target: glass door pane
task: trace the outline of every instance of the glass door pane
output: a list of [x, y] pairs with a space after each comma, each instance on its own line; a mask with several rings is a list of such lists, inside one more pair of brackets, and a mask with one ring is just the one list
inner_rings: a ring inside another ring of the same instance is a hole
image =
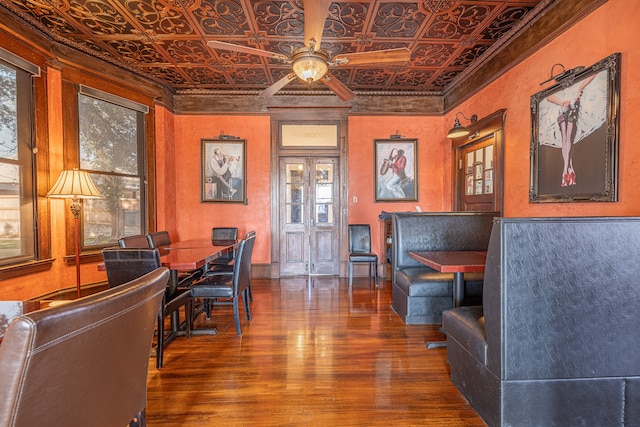
[[286, 192], [285, 196], [286, 210], [286, 223], [302, 223], [304, 216], [304, 175], [305, 167], [304, 163], [286, 164]]
[[315, 200], [316, 223], [325, 224], [334, 224], [333, 196], [333, 185], [334, 175], [333, 164], [316, 164]]

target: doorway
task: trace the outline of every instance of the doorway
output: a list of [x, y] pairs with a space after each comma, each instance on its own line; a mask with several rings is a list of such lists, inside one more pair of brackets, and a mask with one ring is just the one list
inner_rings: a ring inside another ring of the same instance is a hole
[[506, 110], [500, 110], [468, 126], [471, 135], [452, 140], [454, 178], [453, 187], [454, 193], [453, 210], [462, 211], [503, 212], [503, 139]]
[[340, 157], [306, 156], [281, 157], [279, 167], [280, 172], [279, 187], [280, 201], [279, 205], [280, 253], [280, 276], [323, 275], [338, 275], [340, 270], [340, 181]]

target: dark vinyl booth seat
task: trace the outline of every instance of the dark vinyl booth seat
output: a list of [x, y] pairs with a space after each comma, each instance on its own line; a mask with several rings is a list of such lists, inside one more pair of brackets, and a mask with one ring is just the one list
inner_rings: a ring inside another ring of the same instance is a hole
[[146, 425], [145, 413], [149, 356], [158, 311], [169, 277], [167, 268], [160, 268], [129, 283], [54, 307], [19, 316], [9, 327], [0, 347], [0, 427], [62, 426], [67, 427], [101, 427], [126, 426], [135, 416], [141, 425]]
[[378, 258], [377, 254], [372, 252], [371, 245], [371, 233], [369, 224], [348, 224], [349, 252], [349, 286], [352, 286], [353, 270], [354, 264], [368, 264], [369, 272], [369, 278], [371, 278], [373, 268], [373, 274], [375, 278], [375, 284], [378, 285]]
[[443, 328], [447, 336], [447, 351], [451, 380], [488, 426], [535, 426], [552, 427], [581, 426], [640, 426], [640, 315], [638, 309], [640, 298], [640, 217], [579, 217], [549, 218], [501, 218], [494, 224], [488, 249], [481, 306], [459, 307], [444, 311]]

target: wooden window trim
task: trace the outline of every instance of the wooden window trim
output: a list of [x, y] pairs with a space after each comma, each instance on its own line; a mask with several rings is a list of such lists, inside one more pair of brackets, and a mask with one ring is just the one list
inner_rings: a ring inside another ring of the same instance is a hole
[[[64, 139], [64, 156], [63, 167], [66, 169], [79, 167], [79, 134], [78, 95], [81, 85], [100, 88], [106, 92], [145, 105], [149, 107], [145, 122], [146, 149], [145, 156], [146, 160], [147, 198], [147, 215], [145, 219], [146, 226], [150, 228], [156, 215], [155, 156], [155, 110], [153, 106], [153, 99], [141, 93], [122, 85], [116, 85], [112, 82], [94, 76], [90, 76], [71, 67], [62, 67], [62, 92]], [[65, 220], [66, 249], [65, 264], [70, 265], [75, 265], [74, 220], [71, 215], [66, 215]], [[80, 264], [98, 262], [103, 259], [100, 251], [93, 248], [81, 252]], [[65, 202], [66, 209], [69, 209], [70, 200]]]

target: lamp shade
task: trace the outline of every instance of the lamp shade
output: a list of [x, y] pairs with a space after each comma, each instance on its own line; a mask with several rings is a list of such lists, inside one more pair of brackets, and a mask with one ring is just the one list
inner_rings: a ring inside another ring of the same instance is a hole
[[102, 196], [95, 185], [87, 172], [76, 169], [70, 170], [63, 170], [58, 178], [56, 182], [47, 194], [47, 197], [54, 198], [90, 199], [93, 198], [102, 198]]
[[297, 77], [308, 82], [312, 82], [322, 78], [327, 73], [328, 69], [327, 57], [322, 50], [310, 52], [304, 49], [300, 49], [294, 53], [292, 68]]
[[452, 139], [461, 137], [469, 135], [470, 131], [465, 127], [461, 125], [458, 118], [456, 116], [455, 122], [453, 128], [451, 128], [447, 134], [447, 137]]

